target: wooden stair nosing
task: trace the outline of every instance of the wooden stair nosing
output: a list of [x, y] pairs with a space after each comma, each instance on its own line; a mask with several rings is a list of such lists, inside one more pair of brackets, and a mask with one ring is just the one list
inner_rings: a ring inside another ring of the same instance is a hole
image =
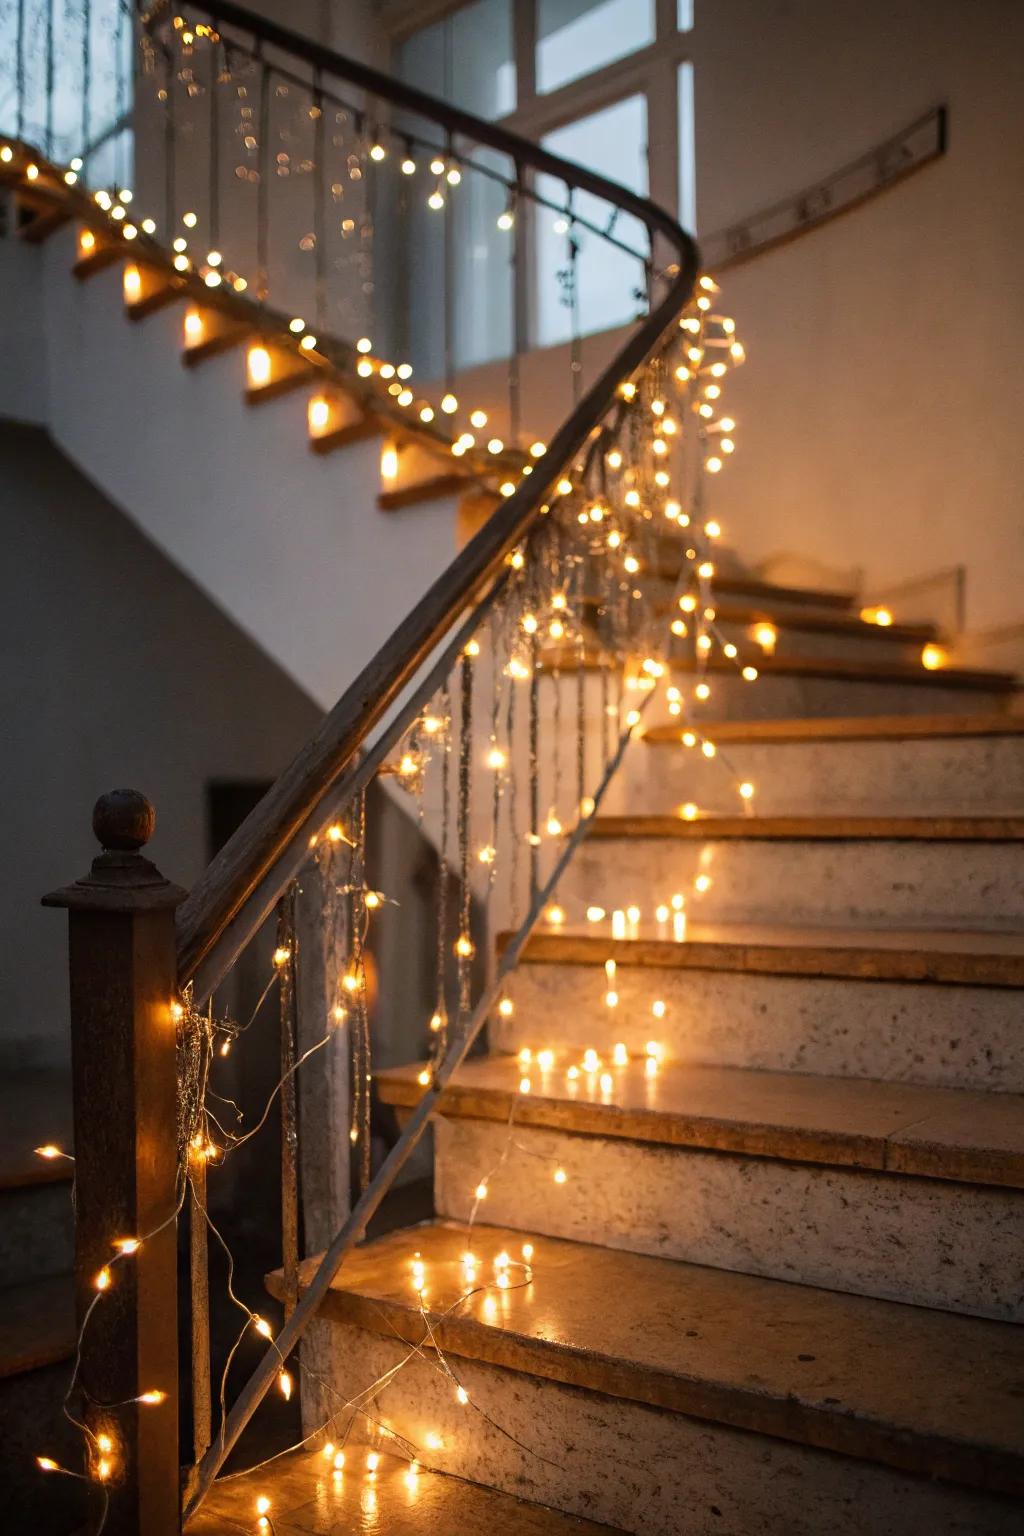
[[[947, 667], [932, 670], [907, 662], [853, 662], [842, 658], [758, 657], [752, 662], [761, 677], [785, 677], [842, 682], [859, 682], [880, 685], [889, 684], [1011, 694], [1018, 690], [1017, 677], [1011, 673], [993, 670]], [[686, 677], [702, 674], [741, 678], [740, 664], [725, 658], [714, 657], [698, 665], [694, 661], [670, 659], [668, 664], [671, 674]], [[546, 650], [541, 657], [541, 671], [571, 673], [582, 668], [587, 671], [603, 670], [605, 664], [601, 657], [593, 653], [580, 657], [575, 651], [562, 655]]]
[[[484, 1313], [482, 1286], [466, 1298], [459, 1257], [466, 1245], [465, 1227], [435, 1221], [367, 1243], [346, 1260], [321, 1308], [321, 1315], [377, 1334], [577, 1388], [991, 1492], [1019, 1496], [1024, 1490], [1024, 1439], [1016, 1397], [1024, 1364], [1024, 1334], [1011, 1325], [541, 1236], [534, 1237], [533, 1285], [507, 1291], [496, 1317]], [[480, 1227], [474, 1230], [473, 1249], [517, 1251], [526, 1233]], [[413, 1251], [423, 1254], [430, 1286], [424, 1309], [410, 1282]], [[545, 1298], [547, 1322], [542, 1334], [536, 1330], [534, 1292]], [[306, 1260], [300, 1272], [300, 1291], [306, 1288], [316, 1260]], [[272, 1295], [283, 1295], [280, 1273], [267, 1277]]]
[[[834, 592], [827, 590], [786, 586], [757, 578], [721, 573], [712, 578], [710, 585], [713, 600], [718, 593], [749, 597], [756, 599], [828, 608], [848, 612], [856, 602], [855, 594]], [[682, 560], [676, 569], [664, 564], [659, 565], [650, 573], [661, 579], [675, 582], [683, 565]]]
[[396, 511], [419, 503], [460, 493], [471, 483], [476, 483], [477, 476], [448, 472], [388, 491], [381, 491], [377, 497], [378, 507], [383, 511]]
[[[716, 742], [739, 744], [780, 744], [883, 740], [949, 739], [1024, 735], [1024, 715], [1007, 712], [980, 716], [962, 715], [796, 717], [789, 719], [707, 721], [702, 732]], [[644, 732], [642, 739], [652, 745], [679, 744], [685, 725], [674, 723], [653, 726]]]
[[[781, 631], [791, 630], [806, 633], [820, 633], [865, 640], [888, 640], [894, 643], [942, 643], [938, 627], [931, 623], [879, 625], [867, 622], [852, 614], [819, 614], [797, 611], [787, 613], [769, 610], [767, 603], [763, 609], [736, 607], [714, 602], [715, 622], [745, 627], [766, 623]], [[679, 612], [665, 601], [655, 604], [655, 611], [664, 617]]]
[[[505, 1123], [514, 1108], [517, 1125], [651, 1145], [913, 1177], [1024, 1190], [1024, 1095], [726, 1067], [668, 1063], [651, 1080], [640, 1061], [612, 1071], [612, 1090], [601, 1090], [596, 1072], [568, 1083], [564, 1069], [582, 1053], [559, 1049], [551, 1070], [523, 1069], [515, 1056], [478, 1057], [466, 1063], [441, 1094], [441, 1115]], [[411, 1111], [430, 1090], [418, 1082], [422, 1062], [377, 1072], [375, 1081], [383, 1103]], [[519, 1091], [524, 1070], [530, 1071], [531, 1092]]]
[[255, 333], [255, 327], [239, 323], [237, 327], [208, 337], [200, 342], [184, 347], [181, 354], [182, 365], [186, 367], [195, 367], [210, 359], [247, 342]]
[[254, 407], [282, 397], [310, 384], [317, 376], [317, 368], [300, 366], [291, 369], [264, 385], [256, 386], [247, 386], [244, 393], [246, 404]]
[[[522, 956], [522, 962], [603, 966], [609, 957], [619, 965], [655, 969], [688, 969], [825, 979], [1017, 988], [1024, 987], [1024, 950], [1013, 954], [994, 947], [988, 951], [910, 946], [895, 948], [870, 946], [870, 933], [866, 930], [857, 944], [773, 942], [688, 939], [681, 943], [662, 938], [614, 939], [586, 934], [538, 933], [530, 937]], [[511, 938], [507, 933], [498, 938], [499, 953]], [[949, 933], [951, 947], [958, 935]]]
[[641, 840], [660, 839], [703, 842], [709, 840], [847, 842], [867, 841], [984, 843], [1013, 843], [1024, 840], [1024, 815], [978, 816], [776, 815], [703, 815], [690, 820], [671, 814], [627, 815], [601, 815], [592, 822], [587, 835], [588, 840]]
[[[998, 692], [1014, 692], [1017, 686], [1016, 675], [1004, 671], [955, 667], [928, 669], [912, 663], [888, 661], [863, 662], [837, 658], [814, 658], [759, 656], [753, 663], [761, 676], [785, 676], [874, 683], [900, 683], [914, 686], [947, 687]], [[702, 664], [703, 669], [717, 675], [740, 675], [736, 664], [725, 658], [714, 658]], [[672, 672], [688, 674], [699, 671], [696, 663], [670, 661]]]

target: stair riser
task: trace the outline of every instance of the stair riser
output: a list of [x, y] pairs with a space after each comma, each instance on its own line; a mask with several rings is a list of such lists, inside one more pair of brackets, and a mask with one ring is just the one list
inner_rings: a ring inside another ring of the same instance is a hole
[[[635, 902], [649, 921], [654, 908], [678, 893], [685, 894], [690, 920], [862, 927], [891, 923], [903, 927], [972, 928], [987, 931], [1019, 928], [1024, 918], [1024, 859], [1020, 843], [995, 843], [857, 840], [710, 839], [704, 842], [666, 838], [599, 838], [583, 845], [561, 884], [559, 898], [572, 919], [590, 902], [623, 908]], [[712, 877], [710, 890], [698, 892], [693, 883], [700, 874]]]
[[[1024, 1031], [1020, 1029], [1021, 993], [1007, 989], [619, 966], [615, 980], [618, 1003], [613, 1011], [602, 1006], [608, 984], [600, 966], [522, 963], [508, 987], [516, 1009], [509, 1020], [496, 1016], [490, 1026], [491, 1050], [516, 1053], [521, 1047], [608, 1051], [619, 1040], [638, 1056], [652, 1038], [663, 1046], [667, 1058], [684, 1062], [911, 1082], [947, 1087], [1024, 1092]], [[667, 1003], [664, 1019], [654, 1019], [651, 1009], [655, 999]]]
[[955, 810], [961, 814], [997, 814], [1024, 810], [1024, 736], [928, 740], [785, 743], [722, 743], [719, 756], [711, 761], [679, 744], [648, 744], [630, 751], [605, 800], [606, 810], [621, 814], [641, 804], [649, 814], [674, 812], [689, 800], [706, 810], [735, 813], [739, 803], [735, 784], [747, 780], [756, 786], [755, 805], [761, 814], [940, 814]]
[[[823, 1536], [885, 1536], [896, 1531], [904, 1536], [1011, 1536], [1017, 1514], [1004, 1502], [981, 1493], [944, 1486], [866, 1462], [628, 1401], [448, 1354], [448, 1363], [482, 1413], [456, 1404], [451, 1382], [429, 1359], [413, 1357], [375, 1399], [376, 1409], [395, 1431], [412, 1439], [426, 1465], [641, 1536]], [[317, 1323], [313, 1327], [331, 1332], [330, 1344], [352, 1396], [394, 1368], [408, 1353], [403, 1344], [350, 1325]], [[442, 1437], [441, 1450], [424, 1448], [428, 1430]], [[539, 1302], [543, 1301], [543, 1275], [534, 1280]]]
[[[874, 662], [920, 664], [922, 641], [888, 638], [877, 626], [865, 625], [855, 633], [806, 630], [777, 625], [777, 639], [773, 655], [777, 659], [847, 660], [860, 663]], [[735, 643], [743, 662], [758, 665], [765, 652], [751, 634], [755, 625], [716, 621], [715, 632], [722, 641]], [[678, 654], [689, 659], [692, 655], [692, 641], [687, 638], [678, 641]]]
[[35, 1278], [65, 1273], [71, 1270], [73, 1263], [74, 1226], [69, 1183], [63, 1181], [0, 1191], [0, 1286], [21, 1284]]
[[[928, 683], [857, 681], [838, 678], [796, 678], [765, 673], [749, 684], [737, 674], [712, 674], [709, 679], [713, 695], [703, 703], [693, 699], [694, 675], [679, 673], [673, 679], [687, 702], [687, 713], [694, 721], [806, 717], [866, 716], [896, 714], [967, 714], [997, 712], [1007, 706], [1007, 694], [943, 686], [930, 678]], [[645, 716], [645, 723], [668, 723], [672, 718], [659, 699]]]
[[[467, 1221], [479, 1179], [488, 1177], [485, 1220], [515, 1228], [790, 1281], [1009, 1321], [1024, 1321], [1024, 1293], [1019, 1256], [1024, 1249], [1024, 1193], [850, 1168], [828, 1167], [520, 1127], [514, 1130], [514, 1146], [502, 1165], [509, 1135], [505, 1123], [442, 1119], [435, 1130], [435, 1201], [439, 1216]], [[561, 1185], [552, 1176], [560, 1166], [568, 1176]]]

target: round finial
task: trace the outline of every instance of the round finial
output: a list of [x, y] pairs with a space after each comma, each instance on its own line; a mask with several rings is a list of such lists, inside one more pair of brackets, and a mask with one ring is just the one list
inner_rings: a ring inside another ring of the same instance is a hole
[[101, 796], [93, 810], [92, 824], [94, 832], [104, 850], [136, 852], [150, 840], [155, 829], [156, 813], [152, 803], [140, 792], [130, 789], [117, 789]]

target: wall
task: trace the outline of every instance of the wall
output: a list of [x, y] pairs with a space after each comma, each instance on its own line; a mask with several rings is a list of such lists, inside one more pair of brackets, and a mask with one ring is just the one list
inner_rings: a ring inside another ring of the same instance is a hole
[[838, 567], [862, 566], [869, 589], [963, 561], [968, 566], [967, 624], [973, 630], [1024, 620], [1018, 579], [1024, 550], [1021, 498], [1019, 406], [1024, 315], [1019, 278], [1024, 235], [1024, 8], [1011, 0], [843, 0], [825, 8], [808, 0], [698, 0], [695, 41], [699, 219], [703, 230], [714, 230], [843, 164], [939, 101], [950, 105], [949, 153], [942, 161], [833, 224], [727, 275], [726, 291], [751, 357], [729, 393], [741, 450], [716, 487], [714, 506], [753, 561], [792, 550]]
[[7, 726], [1, 790], [5, 809], [4, 878], [0, 885], [0, 929], [7, 936], [0, 961], [0, 1063], [22, 1067], [62, 1063], [67, 1051], [66, 921], [38, 904], [43, 893], [86, 873], [96, 849], [90, 828], [91, 807], [100, 793], [124, 784], [143, 789], [157, 806], [157, 830], [149, 852], [169, 879], [191, 886], [208, 861], [205, 791], [208, 780], [272, 780], [321, 718], [317, 706], [86, 480], [37, 428], [0, 423], [0, 536], [4, 550], [4, 599], [0, 613], [0, 714]]
[[[697, 0], [694, 34], [698, 234], [714, 232], [830, 173], [940, 102], [949, 104], [949, 150], [944, 159], [822, 229], [723, 275], [725, 305], [736, 317], [751, 361], [729, 386], [729, 412], [739, 420], [738, 453], [714, 488], [714, 508], [749, 563], [861, 578], [866, 592], [966, 563], [968, 651], [1000, 664], [1014, 659], [989, 631], [1004, 626], [1024, 665], [1024, 604], [1015, 575], [1024, 554], [1018, 416], [1024, 319], [1019, 273], [1024, 242], [1024, 6], [1010, 0], [832, 0]], [[523, 390], [525, 427], [548, 437], [570, 402], [567, 348], [526, 359]], [[501, 412], [505, 365], [490, 365], [460, 383], [460, 394]], [[583, 359], [589, 380], [625, 332], [592, 337]], [[940, 584], [925, 600], [949, 608]]]

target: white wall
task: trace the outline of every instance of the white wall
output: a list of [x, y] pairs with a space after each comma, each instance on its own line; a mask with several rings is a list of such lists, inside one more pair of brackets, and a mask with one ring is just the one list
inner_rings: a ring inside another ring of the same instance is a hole
[[853, 213], [726, 276], [725, 290], [751, 357], [730, 391], [741, 451], [716, 486], [716, 508], [746, 554], [755, 560], [793, 550], [838, 566], [862, 565], [870, 588], [963, 561], [968, 567], [968, 628], [977, 629], [1024, 620], [1019, 574], [1024, 550], [1019, 408], [1024, 317], [1020, 278], [1024, 248], [1024, 7], [1013, 0], [849, 0], [698, 0], [695, 42], [699, 220], [704, 231], [720, 227], [836, 168], [939, 101], [950, 105], [949, 151], [946, 158]]

